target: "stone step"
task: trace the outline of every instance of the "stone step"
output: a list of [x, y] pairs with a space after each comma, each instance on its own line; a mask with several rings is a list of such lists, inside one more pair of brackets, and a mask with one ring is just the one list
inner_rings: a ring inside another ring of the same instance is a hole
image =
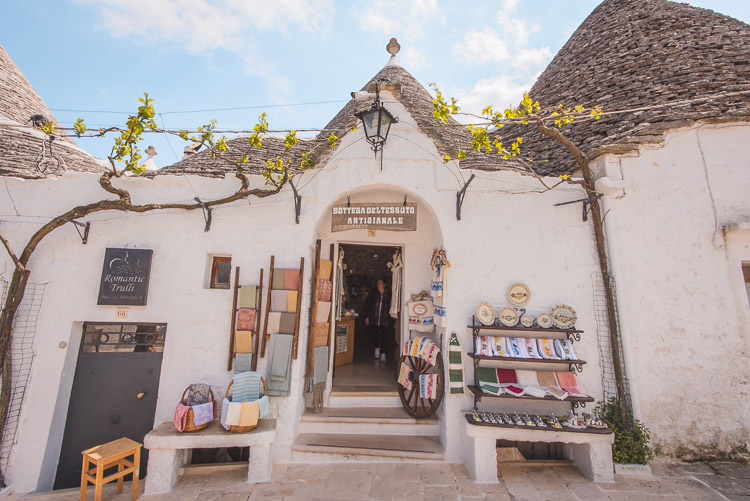
[[396, 458], [403, 458], [442, 461], [444, 457], [444, 453], [439, 437], [433, 436], [374, 435], [344, 434], [323, 434], [305, 433], [299, 435], [292, 447], [292, 451], [299, 452], [333, 454]]
[[343, 386], [334, 386], [330, 394], [327, 407], [402, 407], [398, 392], [395, 388], [391, 387]]
[[436, 436], [440, 434], [439, 420], [435, 417], [419, 420], [412, 418], [400, 407], [342, 407], [338, 408], [324, 408], [321, 413], [313, 413], [309, 410], [302, 416], [299, 427], [299, 433], [364, 434], [380, 435], [425, 436]]

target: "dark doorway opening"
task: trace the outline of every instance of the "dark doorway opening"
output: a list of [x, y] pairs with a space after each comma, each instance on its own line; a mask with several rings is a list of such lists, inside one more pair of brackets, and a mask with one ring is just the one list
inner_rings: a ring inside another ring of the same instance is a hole
[[[143, 443], [143, 438], [153, 427], [164, 343], [166, 334], [166, 324], [101, 323], [87, 322], [84, 326], [80, 352], [78, 358], [55, 480], [54, 490], [79, 486], [81, 481], [82, 451], [123, 437]], [[148, 450], [141, 450], [140, 478], [144, 478], [147, 470]]]
[[[365, 309], [371, 294], [377, 293], [376, 282], [383, 278], [389, 298], [391, 292], [392, 276], [390, 266], [395, 252], [401, 252], [401, 247], [380, 245], [339, 244], [339, 249], [344, 250], [344, 287], [345, 291], [344, 309], [356, 312], [357, 316], [353, 318], [354, 333], [352, 346], [347, 346], [347, 350], [353, 350], [352, 363], [336, 366], [333, 385], [338, 389], [346, 388], [353, 390], [360, 388], [364, 391], [393, 391], [396, 387], [395, 371], [400, 337], [400, 313], [397, 319], [390, 318], [384, 350], [386, 357], [385, 363], [375, 357], [376, 337], [374, 328], [365, 322]], [[390, 310], [390, 302], [383, 306]]]

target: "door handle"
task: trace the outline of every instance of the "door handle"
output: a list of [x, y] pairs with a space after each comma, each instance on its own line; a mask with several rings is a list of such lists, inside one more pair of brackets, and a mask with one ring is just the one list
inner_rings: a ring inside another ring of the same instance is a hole
[[143, 399], [145, 397], [146, 393], [144, 392], [140, 392], [136, 395], [137, 399]]

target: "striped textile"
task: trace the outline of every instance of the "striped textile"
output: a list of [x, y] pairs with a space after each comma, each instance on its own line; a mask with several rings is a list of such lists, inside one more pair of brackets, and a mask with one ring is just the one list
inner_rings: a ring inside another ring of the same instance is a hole
[[243, 402], [241, 405], [241, 409], [239, 422], [239, 426], [255, 426], [258, 424], [259, 414], [259, 405], [257, 400], [250, 402]]
[[461, 347], [455, 332], [452, 331], [449, 344], [449, 367], [450, 393], [455, 394], [464, 394], [464, 385], [462, 359], [462, 352]]
[[232, 401], [239, 403], [253, 401], [257, 400], [260, 396], [262, 392], [262, 385], [260, 372], [243, 372], [234, 374], [232, 388]]

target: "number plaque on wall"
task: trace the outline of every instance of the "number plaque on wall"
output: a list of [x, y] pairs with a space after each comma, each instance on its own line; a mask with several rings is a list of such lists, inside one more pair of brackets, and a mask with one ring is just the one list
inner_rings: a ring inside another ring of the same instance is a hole
[[147, 298], [151, 261], [153, 251], [149, 249], [134, 249], [106, 248], [97, 305], [129, 305], [146, 306]]

